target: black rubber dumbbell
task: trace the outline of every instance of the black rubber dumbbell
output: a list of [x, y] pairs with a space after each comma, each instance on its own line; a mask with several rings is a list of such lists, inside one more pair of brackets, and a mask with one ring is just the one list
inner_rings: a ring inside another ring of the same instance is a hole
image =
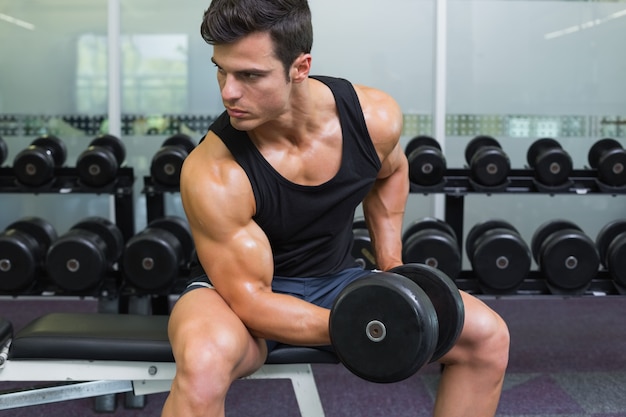
[[126, 150], [122, 141], [115, 136], [106, 134], [98, 137], [92, 140], [86, 150], [81, 153], [77, 159], [76, 165], [79, 177], [82, 183], [91, 187], [102, 187], [112, 182], [117, 175], [118, 170], [126, 156]]
[[497, 140], [490, 136], [481, 135], [476, 137], [469, 142], [465, 149], [465, 158], [470, 168], [470, 176], [473, 181], [479, 185], [491, 187], [505, 184], [510, 172], [510, 161], [508, 156], [503, 150], [500, 144]]
[[50, 223], [38, 217], [25, 217], [8, 225], [0, 237], [0, 291], [15, 291], [27, 288], [36, 280], [38, 274], [43, 272], [47, 250], [57, 238], [56, 230]]
[[484, 293], [508, 293], [516, 291], [528, 276], [531, 265], [531, 250], [513, 225], [504, 220], [495, 219], [475, 224], [470, 230], [466, 238], [466, 252], [474, 273]]
[[153, 179], [156, 183], [167, 186], [178, 186], [180, 183], [180, 173], [183, 162], [188, 155], [195, 147], [195, 145], [190, 137], [184, 134], [177, 134], [170, 137], [163, 142], [162, 146], [155, 154], [152, 159], [150, 171]]
[[188, 224], [184, 219], [174, 216], [168, 216], [151, 221], [146, 229], [129, 239], [125, 247], [122, 262], [125, 279], [132, 285], [143, 290], [151, 290], [164, 289], [174, 282], [176, 278], [180, 276], [181, 269], [189, 264], [194, 248], [193, 240]]
[[405, 149], [405, 151], [409, 164], [409, 177], [412, 183], [424, 186], [433, 186], [439, 184], [443, 181], [447, 166], [446, 160], [441, 150], [441, 146], [434, 138], [423, 135], [419, 135], [410, 140]]
[[626, 185], [626, 151], [619, 142], [614, 139], [608, 138], [597, 141], [590, 149], [588, 155], [588, 160], [589, 164], [592, 168], [597, 169], [598, 180], [610, 186], [619, 187]]
[[600, 260], [605, 269], [608, 270], [611, 277], [615, 282], [623, 287], [626, 287], [626, 219], [619, 219], [608, 223], [600, 230], [596, 238], [596, 245], [598, 249]]
[[120, 258], [124, 247], [124, 241], [122, 233], [116, 225], [106, 218], [94, 216], [85, 218], [71, 227], [69, 231], [57, 239], [49, 248], [46, 259], [46, 270], [51, 281], [61, 289], [72, 292], [79, 292], [96, 288], [106, 277]]
[[534, 169], [535, 177], [539, 183], [549, 186], [558, 186], [567, 182], [571, 174], [573, 167], [572, 157], [563, 149], [559, 142], [551, 138], [542, 138], [535, 141], [529, 148], [527, 152], [527, 161], [529, 166]]
[[6, 143], [2, 137], [0, 135], [0, 168], [6, 160], [8, 155], [8, 148]]
[[412, 263], [425, 264], [441, 270], [449, 277], [453, 279], [457, 278], [461, 269], [461, 252], [456, 234], [450, 225], [442, 220], [429, 217], [425, 217], [414, 222], [405, 230], [402, 236], [403, 247], [402, 250], [402, 258], [404, 263]]
[[372, 270], [377, 268], [376, 260], [371, 241], [371, 238], [364, 219], [361, 216], [354, 219], [352, 228], [353, 234], [353, 244], [351, 252], [356, 261], [365, 269]]
[[14, 158], [13, 167], [14, 174], [19, 182], [28, 186], [40, 186], [54, 179], [55, 167], [61, 167], [65, 162], [67, 154], [67, 150], [63, 141], [57, 137], [52, 135], [47, 135], [36, 139], [25, 149], [19, 152]]
[[538, 228], [532, 236], [531, 247], [533, 256], [545, 278], [551, 291], [555, 293], [577, 293], [585, 290], [591, 281], [597, 274], [600, 262], [598, 252], [594, 241], [584, 233], [580, 227], [571, 221], [558, 219], [546, 222]]
[[402, 380], [411, 376], [427, 363], [436, 361], [453, 347], [463, 327], [465, 314], [462, 298], [452, 280], [439, 270], [422, 264], [403, 265], [386, 272], [375, 272], [352, 283], [342, 290], [331, 308], [329, 328], [332, 343], [338, 356], [347, 369], [360, 377], [373, 382], [388, 383]]

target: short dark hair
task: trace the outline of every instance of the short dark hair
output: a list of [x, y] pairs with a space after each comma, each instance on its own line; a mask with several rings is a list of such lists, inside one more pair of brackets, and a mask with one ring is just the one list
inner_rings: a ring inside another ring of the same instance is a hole
[[206, 42], [211, 45], [227, 44], [238, 40], [254, 32], [268, 32], [274, 44], [274, 52], [276, 56], [282, 63], [288, 78], [289, 67], [298, 56], [303, 53], [310, 53], [313, 41], [313, 33], [310, 9], [307, 0], [213, 0], [205, 12], [201, 26], [201, 35]]

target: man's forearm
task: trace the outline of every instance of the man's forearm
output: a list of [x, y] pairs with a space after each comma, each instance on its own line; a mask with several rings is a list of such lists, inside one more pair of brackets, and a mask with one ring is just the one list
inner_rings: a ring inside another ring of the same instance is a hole
[[389, 177], [379, 179], [364, 201], [363, 208], [378, 266], [381, 270], [387, 270], [402, 263], [402, 244], [401, 239], [404, 214], [409, 191], [408, 165], [404, 159]]

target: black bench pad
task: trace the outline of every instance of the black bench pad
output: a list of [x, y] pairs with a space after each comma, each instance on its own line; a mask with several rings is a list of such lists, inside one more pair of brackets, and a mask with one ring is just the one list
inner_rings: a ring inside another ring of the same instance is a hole
[[[168, 338], [167, 331], [168, 316], [162, 315], [103, 314], [93, 313], [50, 313], [32, 321], [14, 336], [9, 355], [9, 359], [61, 359], [170, 362], [174, 360]], [[337, 357], [331, 352], [314, 348], [285, 346], [273, 350], [266, 363], [338, 363]]]
[[13, 334], [13, 328], [11, 322], [1, 317], [0, 318], [0, 347], [4, 346], [7, 341], [12, 338]]

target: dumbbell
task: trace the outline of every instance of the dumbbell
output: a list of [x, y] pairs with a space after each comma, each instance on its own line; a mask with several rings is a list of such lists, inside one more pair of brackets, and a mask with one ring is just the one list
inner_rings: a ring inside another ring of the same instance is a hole
[[87, 186], [96, 187], [101, 187], [110, 183], [115, 179], [119, 168], [123, 162], [126, 156], [126, 150], [122, 141], [115, 136], [106, 134], [98, 137], [92, 140], [86, 150], [81, 153], [77, 159], [76, 166], [80, 180]]
[[556, 186], [564, 184], [569, 178], [573, 168], [573, 163], [571, 157], [562, 147], [559, 142], [551, 138], [542, 138], [533, 142], [527, 152], [527, 159], [528, 165], [534, 169], [535, 176], [538, 182], [550, 186]]
[[470, 173], [471, 179], [480, 185], [487, 186], [497, 186], [505, 183], [510, 171], [510, 161], [508, 156], [502, 149], [498, 141], [490, 136], [481, 135], [476, 137], [469, 142], [465, 149], [465, 158], [470, 167]]
[[0, 236], [0, 291], [16, 291], [26, 288], [34, 282], [38, 273], [43, 271], [46, 255], [49, 247], [57, 238], [56, 230], [50, 223], [38, 217], [25, 217], [10, 224]]
[[610, 138], [606, 138], [598, 141], [591, 147], [588, 153], [588, 160], [589, 164], [592, 168], [597, 169], [597, 176], [600, 181], [610, 186], [620, 187], [626, 185], [626, 151], [618, 141]]
[[466, 238], [466, 252], [474, 273], [479, 281], [485, 293], [505, 293], [515, 291], [523, 282], [528, 275], [531, 265], [531, 251], [514, 226], [503, 220], [495, 219], [475, 224], [470, 230]]
[[116, 225], [106, 218], [94, 216], [85, 218], [72, 226], [68, 232], [61, 236], [50, 246], [46, 258], [46, 269], [50, 280], [63, 290], [78, 292], [93, 289], [106, 278], [107, 273], [112, 270], [115, 264], [119, 259], [123, 251], [124, 241], [122, 233]]
[[123, 266], [124, 276], [131, 285], [144, 290], [150, 290], [163, 289], [172, 283], [180, 274], [181, 268], [189, 263], [194, 249], [193, 241], [188, 224], [184, 219], [173, 216], [167, 216], [152, 221], [148, 224], [147, 228], [129, 239], [124, 249], [123, 260]]
[[608, 223], [600, 230], [596, 238], [596, 245], [598, 249], [600, 260], [604, 268], [608, 270], [611, 277], [615, 282], [626, 287], [626, 219], [619, 219]]
[[354, 219], [352, 228], [353, 234], [353, 244], [351, 252], [357, 263], [363, 267], [363, 269], [371, 270], [377, 268], [376, 259], [371, 242], [371, 238], [364, 219], [361, 216]]
[[550, 288], [554, 292], [575, 292], [584, 289], [596, 275], [599, 267], [599, 256], [594, 241], [585, 234], [577, 224], [567, 220], [557, 219], [542, 224], [533, 234], [531, 242], [531, 249], [534, 258], [545, 277]]
[[422, 264], [406, 264], [385, 272], [375, 272], [351, 283], [342, 290], [331, 308], [329, 327], [332, 345], [341, 362], [354, 374], [369, 381], [381, 383], [396, 382], [408, 378], [428, 363], [438, 360], [454, 346], [463, 327], [465, 314], [462, 298], [452, 280], [439, 270]]
[[425, 217], [414, 222], [405, 230], [402, 236], [403, 247], [402, 250], [402, 259], [404, 263], [414, 263], [425, 264], [443, 271], [447, 276], [453, 279], [457, 278], [461, 270], [462, 257], [456, 234], [450, 225], [442, 220], [429, 217]]
[[8, 154], [8, 148], [6, 143], [2, 137], [0, 135], [0, 165], [1, 167], [7, 158]]
[[152, 158], [150, 171], [152, 177], [156, 183], [168, 186], [178, 186], [180, 183], [180, 173], [183, 162], [188, 155], [195, 147], [195, 145], [190, 137], [184, 134], [177, 134], [170, 137], [164, 141], [161, 147]]
[[413, 137], [406, 146], [405, 151], [409, 164], [409, 177], [412, 182], [419, 185], [428, 186], [436, 185], [442, 182], [444, 177], [447, 165], [439, 143], [434, 138], [424, 135]]
[[54, 176], [54, 171], [55, 167], [61, 167], [65, 162], [67, 154], [67, 150], [63, 141], [54, 135], [46, 135], [36, 139], [25, 149], [19, 152], [14, 158], [13, 167], [14, 174], [19, 182], [28, 186], [40, 186], [50, 181]]

